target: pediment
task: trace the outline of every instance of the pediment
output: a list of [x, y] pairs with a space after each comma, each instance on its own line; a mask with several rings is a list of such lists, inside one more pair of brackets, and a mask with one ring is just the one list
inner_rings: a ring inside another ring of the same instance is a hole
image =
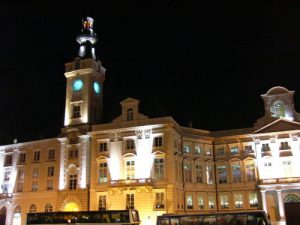
[[253, 132], [254, 133], [265, 133], [283, 131], [296, 130], [300, 130], [300, 124], [299, 122], [291, 121], [284, 119], [280, 118], [280, 119], [274, 121], [260, 128]]

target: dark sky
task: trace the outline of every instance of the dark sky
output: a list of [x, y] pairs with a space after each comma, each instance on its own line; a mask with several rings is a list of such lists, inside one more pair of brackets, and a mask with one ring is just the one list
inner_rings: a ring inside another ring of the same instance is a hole
[[263, 103], [260, 95], [266, 93], [271, 87], [279, 85], [295, 91], [295, 106], [300, 112], [300, 4], [295, 1], [275, 2], [267, 4], [253, 2], [247, 6], [245, 2], [233, 4], [227, 1], [220, 5], [214, 1], [204, 4], [200, 0], [198, 5], [176, 1], [166, 1], [146, 3], [146, 1], [130, 1], [121, 4], [113, 1], [97, 1], [80, 3], [34, 4], [0, 3], [0, 60], [1, 70], [0, 91], [1, 99], [0, 124], [0, 144], [10, 144], [16, 137], [20, 142], [58, 136], [63, 125], [65, 92], [64, 64], [73, 60], [77, 54], [78, 46], [75, 39], [81, 28], [81, 18], [88, 15], [95, 19], [94, 28], [99, 40], [96, 47], [96, 54], [107, 70], [104, 88], [104, 104], [105, 122], [109, 122], [120, 113], [119, 102], [130, 96], [141, 100], [140, 107], [142, 112], [150, 117], [171, 116], [181, 125], [186, 126], [190, 120], [195, 128], [214, 130], [234, 129], [250, 127], [264, 114]]

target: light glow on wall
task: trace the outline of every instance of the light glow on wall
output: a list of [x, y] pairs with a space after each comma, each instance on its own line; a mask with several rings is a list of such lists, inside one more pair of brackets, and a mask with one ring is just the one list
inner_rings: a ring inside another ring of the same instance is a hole
[[108, 166], [110, 174], [112, 180], [119, 180], [123, 178], [121, 178], [122, 172], [121, 174], [122, 168], [122, 141], [115, 141], [110, 143], [110, 158], [108, 161]]
[[153, 139], [152, 133], [145, 135], [145, 130], [142, 138], [136, 138], [135, 140], [136, 152], [137, 154], [135, 164], [135, 177], [136, 179], [145, 178], [150, 178], [151, 174], [151, 171], [154, 157], [152, 153]]

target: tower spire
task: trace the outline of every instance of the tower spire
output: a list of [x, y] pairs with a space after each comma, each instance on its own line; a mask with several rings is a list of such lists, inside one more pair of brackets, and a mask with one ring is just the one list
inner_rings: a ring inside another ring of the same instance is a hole
[[86, 17], [82, 19], [82, 23], [83, 27], [81, 30], [80, 34], [77, 36], [76, 40], [80, 45], [78, 54], [80, 58], [84, 59], [89, 58], [93, 58], [95, 61], [96, 57], [94, 45], [97, 41], [97, 36], [95, 32], [93, 30], [93, 25], [94, 19], [90, 17]]

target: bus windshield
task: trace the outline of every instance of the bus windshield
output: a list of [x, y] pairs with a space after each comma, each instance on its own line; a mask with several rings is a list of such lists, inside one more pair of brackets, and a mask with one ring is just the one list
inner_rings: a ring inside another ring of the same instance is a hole
[[38, 213], [27, 213], [27, 225], [48, 224], [71, 224], [69, 223], [76, 224], [106, 224], [110, 223], [117, 224], [125, 224], [123, 223], [132, 224], [140, 224], [138, 211], [134, 210], [111, 210], [107, 211], [90, 211], [68, 212], [60, 212]]
[[174, 215], [169, 214], [165, 214], [161, 216], [158, 216], [157, 221], [157, 225], [271, 225], [271, 224], [266, 215], [264, 211], [249, 211], [245, 212], [234, 212], [236, 213], [230, 212], [226, 213], [202, 214], [184, 214], [180, 215], [172, 214]]

